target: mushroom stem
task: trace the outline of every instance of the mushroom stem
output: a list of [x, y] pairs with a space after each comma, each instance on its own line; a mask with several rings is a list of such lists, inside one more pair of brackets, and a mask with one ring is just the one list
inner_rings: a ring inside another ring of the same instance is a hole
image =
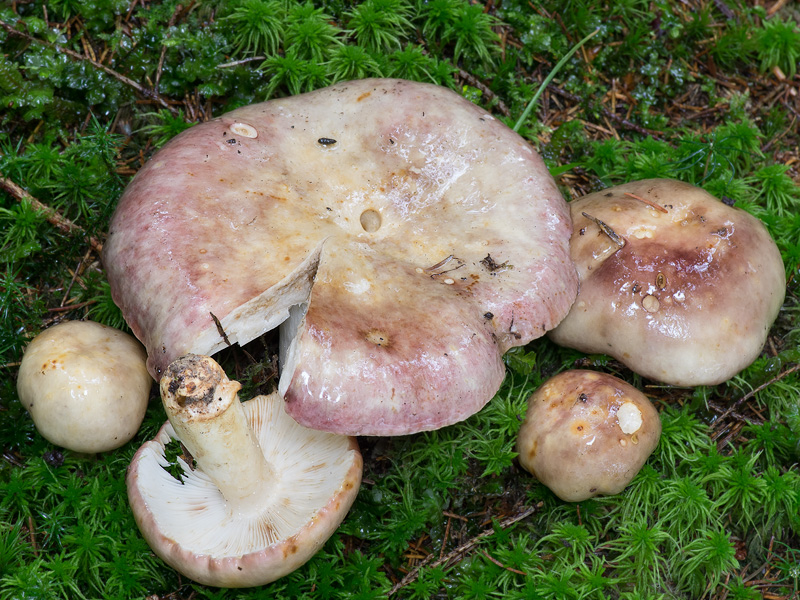
[[191, 454], [201, 471], [212, 480], [235, 512], [247, 514], [263, 505], [263, 499], [274, 479], [273, 469], [266, 460], [253, 431], [249, 425], [242, 405], [237, 394], [241, 386], [238, 382], [229, 380], [220, 366], [210, 357], [188, 354], [171, 363], [160, 382], [161, 396], [168, 418], [177, 436]]

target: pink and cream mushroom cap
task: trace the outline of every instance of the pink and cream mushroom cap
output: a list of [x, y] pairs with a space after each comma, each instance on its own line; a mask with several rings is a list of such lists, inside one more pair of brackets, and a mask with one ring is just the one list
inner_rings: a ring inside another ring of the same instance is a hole
[[88, 453], [105, 452], [119, 448], [135, 436], [145, 415], [153, 382], [145, 366], [146, 354], [141, 344], [131, 336], [114, 328], [90, 321], [66, 321], [44, 330], [32, 340], [25, 350], [18, 374], [17, 389], [21, 403], [29, 412], [39, 433], [53, 444], [78, 452]]
[[290, 414], [304, 426], [351, 435], [395, 435], [439, 428], [472, 415], [492, 397], [504, 377], [503, 352], [543, 335], [565, 316], [577, 292], [577, 277], [569, 255], [570, 211], [540, 158], [526, 141], [482, 109], [446, 88], [403, 80], [373, 79], [342, 83], [307, 94], [244, 107], [187, 130], [159, 151], [139, 172], [122, 197], [111, 224], [104, 259], [114, 298], [134, 332], [147, 345], [149, 372], [158, 379], [172, 360], [186, 353], [213, 354], [230, 343], [244, 344], [297, 314], [284, 329], [281, 391]]
[[785, 274], [780, 252], [761, 221], [743, 211], [726, 205], [698, 187], [672, 180], [652, 179], [616, 186], [573, 201], [570, 206], [573, 222], [571, 253], [580, 277], [580, 292], [568, 316], [549, 335], [556, 343], [590, 353], [605, 353], [615, 358], [643, 377], [675, 385], [714, 385], [729, 379], [756, 359], [763, 348], [769, 330], [784, 300]]
[[585, 370], [568, 370], [549, 379], [530, 396], [525, 419], [518, 435], [517, 448], [520, 464], [561, 499], [571, 502], [578, 502], [600, 494], [609, 495], [621, 492], [639, 471], [658, 444], [661, 432], [661, 422], [657, 411], [641, 392], [629, 384], [611, 375]]
[[[362, 473], [362, 459], [355, 438], [303, 428], [287, 415], [279, 395], [259, 396], [242, 404], [236, 395], [241, 385], [228, 379], [223, 370], [210, 357], [189, 355], [172, 362], [161, 381], [161, 396], [169, 419], [153, 440], [145, 443], [134, 456], [127, 474], [129, 502], [141, 532], [156, 554], [177, 571], [199, 583], [221, 587], [247, 587], [269, 583], [300, 567], [318, 551], [341, 523], [357, 495]], [[177, 480], [167, 469], [166, 446], [178, 440], [193, 458], [177, 459], [183, 474]]]

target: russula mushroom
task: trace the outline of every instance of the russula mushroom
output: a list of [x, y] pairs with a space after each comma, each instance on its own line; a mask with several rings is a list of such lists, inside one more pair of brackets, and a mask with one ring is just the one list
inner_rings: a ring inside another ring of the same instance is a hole
[[600, 494], [609, 495], [621, 492], [630, 482], [656, 447], [661, 433], [661, 425], [658, 413], [644, 394], [629, 384], [611, 375], [585, 370], [569, 370], [552, 377], [529, 397], [527, 414], [518, 434], [517, 448], [520, 464], [561, 499], [572, 502], [578, 502]]
[[[286, 415], [282, 399], [278, 395], [260, 396], [243, 403], [238, 400], [239, 382], [229, 380], [218, 364], [207, 356], [187, 355], [170, 364], [160, 382], [162, 400], [169, 419], [151, 442], [146, 442], [136, 453], [127, 471], [128, 498], [138, 526], [155, 553], [173, 568], [196, 582], [219, 587], [245, 587], [269, 583], [298, 568], [319, 550], [341, 522], [355, 499], [361, 479], [362, 459], [355, 438], [306, 429]], [[166, 446], [178, 440], [191, 456], [176, 459], [183, 471], [179, 481], [167, 469]]]
[[168, 363], [184, 353], [213, 354], [228, 344], [243, 344], [286, 321], [291, 308], [299, 315], [285, 331], [287, 337], [279, 389], [292, 416], [305, 426], [349, 435], [396, 435], [437, 428], [471, 416], [493, 396], [504, 377], [503, 352], [542, 335], [565, 316], [577, 292], [577, 277], [569, 256], [570, 221], [567, 207], [542, 161], [527, 142], [485, 111], [446, 88], [400, 80], [373, 79], [347, 82], [306, 94], [243, 107], [183, 132], [157, 153], [137, 174], [120, 200], [103, 255], [113, 296], [135, 334], [147, 345], [150, 373], [158, 379]]
[[145, 365], [146, 355], [140, 343], [131, 336], [114, 328], [90, 321], [66, 321], [48, 328], [35, 337], [26, 348], [18, 372], [17, 388], [20, 401], [30, 414], [39, 433], [51, 443], [77, 452], [90, 453], [109, 451], [124, 445], [137, 433], [146, 412], [152, 381]]
[[761, 352], [771, 325], [780, 310], [785, 292], [785, 275], [781, 255], [763, 224], [748, 213], [724, 204], [700, 188], [679, 181], [655, 179], [633, 182], [591, 194], [570, 203], [574, 227], [570, 250], [580, 276], [580, 292], [568, 316], [549, 335], [556, 343], [586, 352], [609, 354], [637, 373], [654, 380], [677, 385], [712, 385], [725, 381], [750, 364]]

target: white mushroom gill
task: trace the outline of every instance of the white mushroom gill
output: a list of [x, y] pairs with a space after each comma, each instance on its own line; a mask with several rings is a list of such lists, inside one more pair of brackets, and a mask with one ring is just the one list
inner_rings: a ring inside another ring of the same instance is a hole
[[168, 423], [140, 456], [139, 475], [141, 492], [163, 535], [173, 540], [188, 551], [217, 558], [247, 554], [266, 548], [296, 535], [336, 494], [352, 464], [352, 451], [348, 437], [311, 430], [298, 425], [284, 412], [282, 400], [276, 395], [258, 397], [241, 404], [252, 429], [259, 432], [256, 437], [275, 474], [259, 511], [246, 514], [236, 511], [206, 474], [198, 469], [194, 470], [182, 460], [178, 460], [183, 472], [179, 481], [166, 470], [169, 465], [165, 455], [165, 446], [177, 438], [173, 427]]

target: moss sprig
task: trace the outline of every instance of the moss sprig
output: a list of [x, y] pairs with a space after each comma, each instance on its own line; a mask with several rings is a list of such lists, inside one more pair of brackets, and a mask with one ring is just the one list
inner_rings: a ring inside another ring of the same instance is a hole
[[285, 32], [284, 22], [285, 18], [285, 4], [279, 0], [244, 0], [234, 7], [231, 13], [221, 18], [224, 25], [230, 29], [231, 41], [234, 53], [244, 56], [253, 56], [265, 54], [276, 54], [282, 46]]
[[391, 51], [401, 48], [404, 42], [414, 35], [414, 28], [409, 18], [413, 11], [412, 5], [406, 0], [367, 0], [354, 6], [347, 16], [347, 27], [350, 33], [354, 38], [358, 46], [370, 52], [378, 52]]
[[[528, 394], [548, 376], [576, 365], [607, 369], [639, 385], [650, 385], [605, 356], [588, 356], [538, 340], [505, 356], [508, 376], [499, 393], [480, 414], [444, 430], [385, 440], [361, 439], [368, 472], [355, 506], [335, 537], [302, 569], [263, 589], [234, 591], [187, 584], [153, 555], [138, 532], [125, 502], [124, 471], [137, 445], [155, 434], [165, 417], [154, 401], [136, 441], [113, 454], [87, 457], [59, 451], [41, 438], [16, 398], [14, 374], [24, 346], [41, 328], [63, 318], [88, 318], [123, 327], [94, 249], [58, 231], [23, 200], [0, 193], [0, 522], [0, 598], [137, 598], [150, 597], [323, 599], [383, 597], [427, 556], [432, 558], [393, 598], [591, 598], [762, 597], [759, 590], [791, 597], [799, 588], [800, 489], [795, 464], [800, 457], [800, 374], [777, 377], [797, 362], [800, 322], [796, 298], [800, 264], [800, 210], [795, 179], [797, 136], [793, 113], [778, 93], [768, 107], [761, 92], [788, 88], [797, 62], [797, 29], [788, 10], [772, 17], [765, 8], [738, 3], [689, 5], [641, 0], [477, 3], [460, 0], [275, 1], [237, 0], [189, 4], [176, 0], [130, 4], [119, 0], [34, 0], [0, 7], [0, 19], [29, 38], [0, 29], [0, 101], [0, 172], [47, 206], [56, 207], [100, 239], [123, 186], [153, 151], [196, 121], [217, 117], [228, 109], [353, 78], [394, 76], [447, 85], [513, 126], [550, 72], [585, 35], [597, 30], [595, 37], [566, 61], [539, 98], [520, 130], [547, 159], [563, 193], [574, 196], [631, 179], [662, 175], [691, 182], [763, 219], [781, 251], [790, 283], [786, 301], [764, 357], [727, 384], [691, 389], [652, 386], [665, 430], [658, 448], [625, 492], [572, 505], [562, 502], [517, 465], [513, 448]], [[715, 413], [765, 384], [728, 418], [724, 437], [716, 437]], [[498, 528], [499, 519], [540, 506], [514, 527]], [[753, 564], [769, 564], [762, 576], [754, 577]], [[61, 301], [81, 306], [62, 312]], [[48, 43], [74, 52], [69, 58]], [[91, 54], [111, 72], [91, 64]]]
[[768, 71], [777, 67], [789, 78], [793, 78], [797, 69], [797, 64], [800, 59], [800, 27], [796, 21], [779, 17], [775, 17], [764, 22], [763, 27], [757, 31], [755, 42], [756, 52], [760, 61], [760, 67], [762, 71]]

